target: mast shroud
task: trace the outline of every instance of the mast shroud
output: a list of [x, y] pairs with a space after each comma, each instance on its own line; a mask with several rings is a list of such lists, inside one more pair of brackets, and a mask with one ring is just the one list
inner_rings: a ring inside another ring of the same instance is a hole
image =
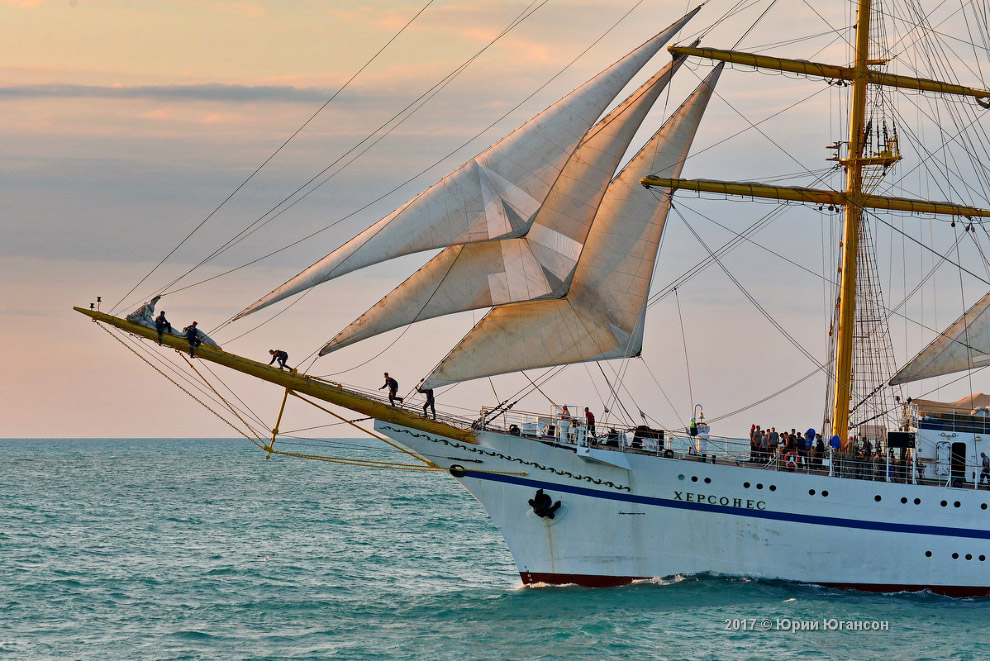
[[[852, 385], [852, 344], [855, 327], [857, 256], [863, 208], [875, 207], [926, 213], [944, 213], [967, 216], [988, 216], [987, 210], [950, 203], [935, 203], [863, 194], [863, 168], [875, 164], [877, 160], [863, 156], [867, 92], [868, 84], [974, 97], [983, 108], [990, 108], [990, 91], [927, 79], [907, 77], [870, 70], [869, 64], [883, 64], [868, 59], [871, 0], [858, 0], [854, 61], [852, 68], [717, 49], [672, 46], [667, 50], [678, 55], [691, 55], [761, 68], [852, 81], [853, 90], [850, 117], [848, 158], [840, 161], [846, 168], [846, 186], [844, 194], [795, 188], [765, 187], [762, 195], [756, 193], [756, 185], [742, 183], [714, 182], [723, 188], [714, 192], [806, 201], [805, 194], [823, 194], [821, 202], [845, 205], [838, 321], [836, 333], [835, 384], [832, 403], [831, 434], [839, 436], [844, 449], [848, 443], [849, 408]], [[677, 180], [643, 178], [642, 185], [665, 185]], [[875, 202], [896, 201], [888, 207]], [[701, 184], [695, 190], [705, 190]]]

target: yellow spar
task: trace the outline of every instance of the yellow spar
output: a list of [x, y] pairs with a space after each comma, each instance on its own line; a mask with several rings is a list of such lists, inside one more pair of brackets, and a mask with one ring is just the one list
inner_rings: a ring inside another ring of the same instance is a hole
[[[292, 392], [305, 394], [367, 416], [473, 444], [478, 443], [471, 432], [445, 423], [424, 418], [406, 410], [394, 408], [383, 402], [346, 389], [339, 384], [295, 372], [286, 372], [277, 368], [203, 344], [196, 349], [196, 357], [283, 387]], [[157, 331], [102, 312], [78, 307], [73, 307], [76, 311], [89, 317], [94, 321], [106, 324], [147, 339], [157, 341]], [[188, 343], [184, 337], [168, 334], [163, 335], [163, 344], [183, 352], [188, 351]]]
[[[841, 206], [850, 205], [850, 196], [846, 192], [795, 187], [777, 186], [756, 183], [690, 179], [678, 179], [649, 176], [642, 179], [641, 183], [646, 187], [658, 187], [730, 195]], [[934, 202], [923, 200], [867, 194], [861, 194], [857, 203], [858, 208], [870, 208], [917, 213], [942, 214], [971, 218], [980, 217], [990, 217], [990, 210], [948, 202]]]

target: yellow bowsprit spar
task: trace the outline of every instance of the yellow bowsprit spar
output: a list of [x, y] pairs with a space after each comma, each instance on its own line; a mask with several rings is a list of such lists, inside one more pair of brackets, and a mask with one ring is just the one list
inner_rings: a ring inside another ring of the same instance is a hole
[[[471, 444], [478, 444], [473, 431], [423, 417], [345, 388], [340, 384], [293, 371], [289, 372], [203, 344], [196, 349], [196, 357], [286, 388], [285, 394], [270, 441], [265, 442], [238, 431], [268, 453], [343, 464], [403, 470], [444, 471], [449, 469], [420, 456], [376, 433], [368, 430], [312, 401], [309, 397], [324, 401], [370, 417]], [[339, 457], [328, 457], [275, 450], [274, 445], [285, 404], [290, 394], [378, 439], [418, 460], [423, 465], [413, 465]], [[97, 310], [74, 307], [73, 309], [97, 322], [155, 342], [158, 338], [156, 330]], [[183, 336], [164, 334], [161, 343], [184, 353], [188, 350], [188, 343]], [[217, 397], [226, 403], [222, 395], [209, 385]], [[519, 476], [526, 473], [511, 473]]]

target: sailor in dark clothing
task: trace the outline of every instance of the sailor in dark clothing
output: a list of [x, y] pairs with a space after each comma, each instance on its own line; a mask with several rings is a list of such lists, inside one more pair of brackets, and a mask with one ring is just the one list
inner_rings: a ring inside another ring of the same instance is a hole
[[387, 372], [384, 372], [385, 382], [383, 386], [378, 389], [380, 390], [388, 387], [388, 395], [390, 404], [394, 406], [394, 400], [398, 400], [401, 405], [403, 398], [397, 396], [398, 384], [394, 378], [391, 378]]
[[[270, 366], [277, 360], [279, 364], [279, 369], [286, 368], [286, 362], [288, 359], [288, 353], [279, 349], [269, 350], [269, 352], [272, 358], [269, 364]], [[291, 368], [289, 368], [291, 372]]]
[[197, 328], [197, 322], [193, 321], [191, 324], [183, 329], [186, 337], [189, 343], [190, 357], [195, 357], [195, 348], [201, 345], [202, 342], [199, 337], [199, 332]]
[[162, 346], [163, 337], [163, 333], [166, 332], [172, 333], [172, 328], [165, 316], [165, 312], [163, 309], [155, 320], [155, 323], [158, 335], [158, 344]]
[[423, 413], [424, 417], [427, 417], [427, 409], [429, 408], [432, 413], [432, 418], [436, 421], [435, 401], [433, 388], [419, 391], [426, 395], [426, 401], [423, 406]]

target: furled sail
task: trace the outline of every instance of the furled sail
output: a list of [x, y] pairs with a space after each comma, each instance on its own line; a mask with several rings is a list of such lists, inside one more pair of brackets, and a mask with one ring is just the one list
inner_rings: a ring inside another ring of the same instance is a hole
[[896, 385], [990, 365], [990, 292], [968, 310], [947, 329], [895, 374], [889, 385]]
[[722, 66], [718, 66], [618, 175], [607, 190], [578, 263], [570, 289], [562, 299], [516, 303], [493, 308], [448, 355], [426, 379], [423, 388], [433, 388], [455, 382], [533, 368], [639, 355], [642, 347], [644, 319], [649, 286], [670, 201], [669, 192], [659, 201], [638, 182], [648, 174], [661, 172], [678, 177]]
[[321, 355], [384, 332], [418, 321], [461, 311], [541, 298], [562, 296], [569, 286], [579, 256], [600, 203], [622, 157], [650, 109], [682, 61], [679, 57], [666, 66], [591, 129], [565, 166], [526, 235], [520, 238], [502, 239], [447, 248], [341, 332], [320, 351]]
[[504, 237], [517, 237], [526, 232], [562, 169], [588, 130], [619, 92], [659, 49], [697, 13], [699, 6], [653, 38], [413, 199], [238, 314], [238, 318], [326, 281], [358, 269], [410, 253]]

